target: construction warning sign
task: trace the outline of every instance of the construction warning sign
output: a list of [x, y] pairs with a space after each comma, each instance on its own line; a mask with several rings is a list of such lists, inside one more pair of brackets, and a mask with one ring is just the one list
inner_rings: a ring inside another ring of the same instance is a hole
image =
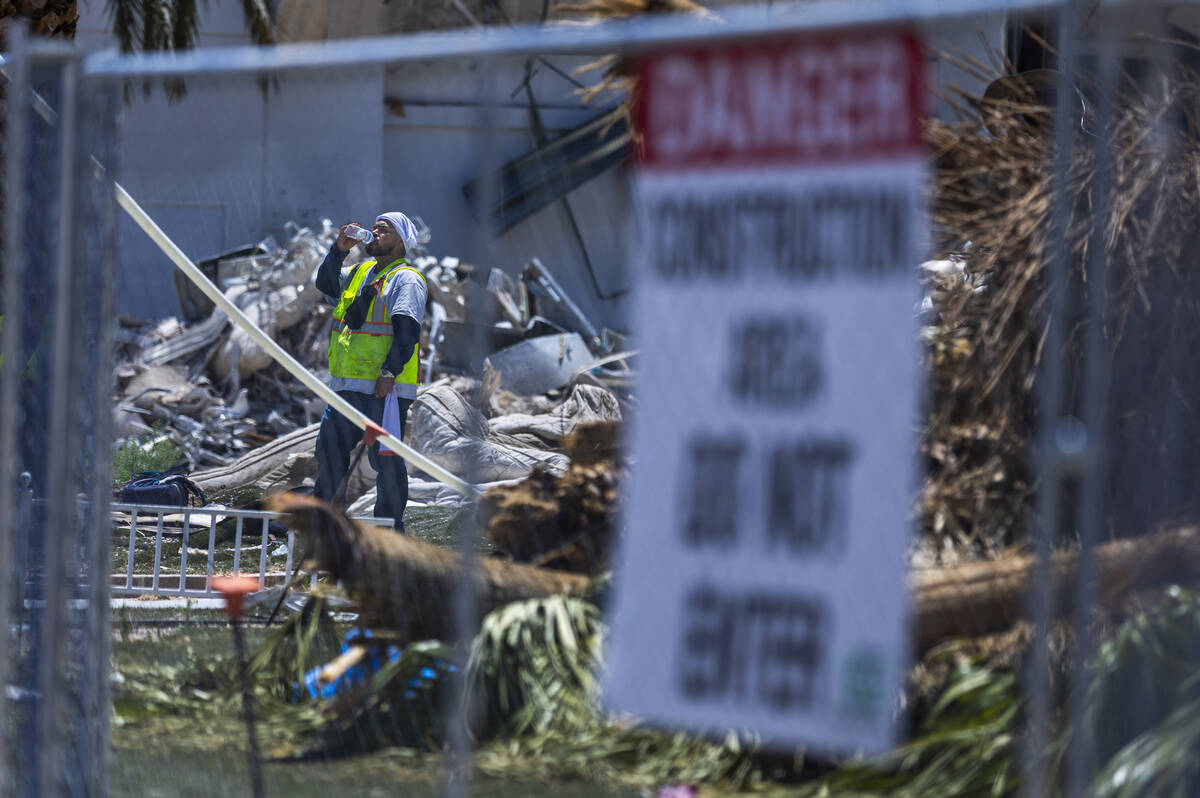
[[751, 730], [776, 747], [804, 744], [820, 750], [880, 750], [892, 743], [899, 688], [908, 667], [908, 599], [904, 561], [917, 482], [918, 274], [926, 228], [921, 122], [924, 88], [920, 39], [908, 30], [870, 30], [655, 54], [642, 62], [635, 123], [643, 139], [636, 179], [639, 249], [633, 323], [642, 354], [625, 530], [615, 578], [607, 702], [653, 723], [708, 731]]

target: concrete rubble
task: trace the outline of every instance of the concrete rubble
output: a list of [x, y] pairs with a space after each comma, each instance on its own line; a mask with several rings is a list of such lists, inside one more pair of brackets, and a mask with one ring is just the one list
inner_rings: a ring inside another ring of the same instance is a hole
[[[484, 488], [514, 484], [534, 471], [561, 478], [571, 465], [562, 441], [575, 430], [590, 423], [619, 423], [631, 400], [630, 354], [622, 335], [594, 326], [539, 260], [533, 259], [516, 280], [498, 268], [486, 273], [454, 257], [433, 258], [420, 246], [410, 261], [426, 278], [430, 296], [422, 333], [421, 391], [410, 412], [405, 440], [430, 459]], [[217, 501], [239, 506], [274, 492], [311, 488], [316, 472], [314, 445], [324, 405], [271, 358], [180, 274], [176, 282], [182, 316], [151, 323], [122, 316], [117, 334], [117, 391], [114, 397], [114, 433], [117, 447], [133, 442], [148, 450], [156, 441], [169, 440], [183, 451], [190, 479]], [[314, 286], [317, 269], [337, 234], [331, 221], [315, 229], [288, 224], [288, 239], [282, 246], [270, 239], [199, 262], [199, 267], [262, 329], [314, 373], [324, 376], [333, 309]], [[410, 502], [414, 505], [458, 505], [464, 498], [411, 467]], [[374, 472], [363, 457], [346, 492], [351, 514], [368, 514], [374, 501]], [[346, 265], [358, 264], [366, 255], [357, 247], [347, 258]]]

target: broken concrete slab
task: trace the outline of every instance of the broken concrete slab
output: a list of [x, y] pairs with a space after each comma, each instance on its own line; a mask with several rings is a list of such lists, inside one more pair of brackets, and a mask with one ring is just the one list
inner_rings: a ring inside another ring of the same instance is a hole
[[139, 357], [140, 363], [146, 366], [156, 366], [174, 361], [210, 346], [216, 341], [229, 323], [228, 316], [216, 309], [209, 318], [202, 322], [186, 329], [156, 345], [143, 349]]
[[500, 384], [503, 389], [521, 395], [537, 395], [567, 385], [577, 371], [587, 366], [594, 359], [578, 332], [542, 336], [525, 340], [490, 355], [485, 359], [485, 364], [500, 374]]
[[596, 355], [604, 352], [600, 335], [596, 328], [555, 279], [548, 268], [537, 258], [532, 258], [522, 272], [522, 282], [526, 287], [531, 296], [533, 307], [530, 314], [544, 317], [566, 329], [578, 332], [586, 339], [588, 346], [592, 348]]

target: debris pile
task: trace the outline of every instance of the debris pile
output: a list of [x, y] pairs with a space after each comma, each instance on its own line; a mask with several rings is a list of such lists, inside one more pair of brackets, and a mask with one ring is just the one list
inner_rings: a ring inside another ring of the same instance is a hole
[[[1086, 389], [1076, 369], [1086, 328], [1083, 310], [1069, 310], [1063, 350], [1045, 352], [1047, 265], [1054, 252], [1055, 159], [1053, 113], [1040, 101], [1036, 82], [1010, 75], [1004, 81], [1009, 99], [964, 98], [978, 113], [962, 123], [929, 122], [927, 133], [933, 155], [933, 219], [943, 260], [927, 264], [929, 314], [923, 331], [931, 383], [928, 420], [922, 436], [928, 471], [918, 508], [923, 541], [934, 557], [989, 557], [1025, 540], [1035, 486], [1031, 445], [1036, 428], [1037, 378], [1043, 359], [1067, 363], [1064, 379], [1066, 398], [1077, 407]], [[1200, 422], [1188, 398], [1197, 379], [1191, 338], [1200, 292], [1191, 258], [1197, 238], [1190, 221], [1200, 210], [1200, 181], [1195, 165], [1200, 157], [1195, 81], [1182, 78], [1143, 86], [1123, 84], [1111, 124], [1111, 178], [1097, 181], [1096, 158], [1104, 138], [1094, 134], [1094, 118], [1072, 125], [1075, 138], [1068, 176], [1066, 253], [1070, 278], [1085, 299], [1095, 294], [1083, 276], [1090, 252], [1102, 245], [1108, 256], [1107, 314], [1103, 329], [1108, 362], [1100, 365], [1109, 376], [1107, 438], [1111, 465], [1105, 477], [1110, 536], [1140, 535], [1194, 515], [1198, 508], [1192, 492], [1171, 488], [1200, 470], [1200, 457], [1187, 442], [1200, 433]], [[1091, 239], [1092, 220], [1105, 209], [1100, 240]], [[1107, 183], [1109, 196], [1102, 202], [1096, 191]]]
[[[306, 389], [269, 360], [267, 354], [196, 288], [178, 276], [176, 282], [183, 316], [149, 324], [123, 316], [118, 332], [118, 385], [114, 431], [119, 440], [153, 435], [167, 438], [182, 448], [193, 467], [230, 466], [244, 453], [314, 422], [324, 408]], [[320, 370], [327, 346], [331, 313], [311, 279], [336, 233], [328, 222], [320, 232], [292, 227], [290, 240], [281, 248], [269, 240], [198, 264], [246, 314], [308, 367]]]
[[[484, 272], [458, 258], [429, 256], [424, 249], [430, 233], [418, 219], [422, 237], [411, 262], [427, 279], [429, 302], [422, 333], [421, 393], [411, 412], [407, 440], [433, 460], [485, 487], [522, 478], [537, 466], [559, 476], [568, 470], [562, 439], [583, 424], [619, 421], [629, 401], [630, 359], [623, 336], [593, 325], [542, 263], [534, 258], [516, 280], [498, 268]], [[124, 317], [119, 328], [115, 428], [118, 446], [134, 439], [146, 447], [167, 439], [182, 449], [197, 484], [207, 492], [253, 500], [268, 492], [310, 486], [317, 472], [312, 450], [324, 404], [276, 363], [182, 274], [175, 275], [182, 316], [152, 324]], [[227, 252], [197, 264], [254, 322], [315, 374], [324, 375], [333, 310], [314, 285], [316, 271], [337, 234], [327, 219], [318, 230], [288, 225], [288, 241], [281, 246], [270, 240]], [[409, 499], [415, 504], [460, 504], [463, 497], [415, 471]], [[374, 472], [363, 458], [347, 489], [352, 512], [368, 511], [374, 500]], [[365, 255], [358, 247], [345, 259], [347, 267], [361, 262]]]

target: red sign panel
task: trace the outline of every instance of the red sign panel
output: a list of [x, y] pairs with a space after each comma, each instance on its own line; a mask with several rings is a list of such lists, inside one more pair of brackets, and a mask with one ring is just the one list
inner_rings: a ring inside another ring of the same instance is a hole
[[921, 119], [924, 108], [924, 66], [919, 38], [909, 30], [851, 33], [706, 50], [677, 51], [645, 58], [640, 65], [640, 93], [635, 109], [635, 124], [644, 137], [644, 165], [653, 168], [686, 169], [727, 166], [839, 163], [911, 156], [921, 150]]

